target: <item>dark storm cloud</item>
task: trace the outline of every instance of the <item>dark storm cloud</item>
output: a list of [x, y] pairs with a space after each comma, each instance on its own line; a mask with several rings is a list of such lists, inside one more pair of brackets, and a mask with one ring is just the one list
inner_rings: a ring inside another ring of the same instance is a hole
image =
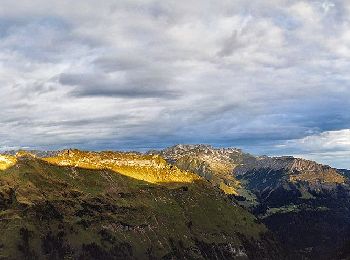
[[75, 86], [72, 92], [73, 96], [97, 96], [131, 98], [162, 98], [169, 99], [178, 97], [180, 93], [178, 91], [167, 89], [169, 83], [168, 78], [163, 77], [163, 75], [150, 75], [138, 74], [126, 79], [119, 79], [107, 78], [105, 74], [93, 74], [89, 75], [83, 74], [61, 74], [58, 81], [63, 85]]

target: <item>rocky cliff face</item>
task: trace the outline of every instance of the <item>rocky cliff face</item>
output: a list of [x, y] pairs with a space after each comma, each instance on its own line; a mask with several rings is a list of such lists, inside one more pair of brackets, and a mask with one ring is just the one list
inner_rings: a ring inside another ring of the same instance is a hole
[[[269, 228], [275, 232], [286, 248], [290, 257], [295, 258], [308, 257], [318, 259], [334, 256], [334, 251], [343, 244], [350, 234], [350, 219], [349, 215], [350, 203], [350, 191], [348, 175], [348, 171], [342, 171], [311, 161], [287, 156], [283, 157], [252, 156], [234, 148], [224, 149], [216, 149], [210, 146], [196, 145], [179, 145], [164, 150], [159, 153], [169, 162], [184, 170], [190, 170], [204, 177], [216, 187], [221, 182], [235, 190], [231, 194], [242, 205], [248, 209], [264, 222]], [[214, 162], [219, 162], [227, 167], [215, 167]]]
[[15, 156], [1, 156], [0, 161], [4, 166], [0, 171], [0, 229], [2, 233], [0, 237], [0, 259], [281, 259], [282, 255], [276, 242], [264, 225], [259, 223], [254, 216], [222, 194], [197, 175], [170, 165], [158, 155], [144, 155], [136, 153], [103, 152], [99, 153], [74, 150], [66, 150], [49, 157], [45, 153], [42, 158], [35, 153], [20, 152]]
[[240, 149], [230, 148], [214, 149], [213, 147], [206, 145], [178, 145], [166, 149], [162, 151], [149, 152], [155, 154], [159, 154], [170, 163], [184, 170], [194, 172], [208, 180], [214, 185], [218, 187], [228, 194], [233, 194], [238, 195], [237, 190], [241, 187], [240, 183], [232, 174], [234, 169], [250, 156], [242, 153]]

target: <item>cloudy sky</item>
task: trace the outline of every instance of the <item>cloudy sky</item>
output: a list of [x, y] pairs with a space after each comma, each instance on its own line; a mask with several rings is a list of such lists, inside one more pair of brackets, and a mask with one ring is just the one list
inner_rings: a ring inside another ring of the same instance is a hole
[[338, 167], [350, 167], [350, 0], [297, 1], [279, 0], [222, 0], [218, 1], [192, 0], [125, 1], [121, 0], [52, 0], [1, 0], [0, 16], [0, 150], [6, 150], [21, 147], [51, 149], [74, 147], [86, 149], [138, 149], [159, 148], [178, 143], [207, 143], [219, 146], [236, 146], [253, 153], [274, 155], [291, 154], [317, 160]]

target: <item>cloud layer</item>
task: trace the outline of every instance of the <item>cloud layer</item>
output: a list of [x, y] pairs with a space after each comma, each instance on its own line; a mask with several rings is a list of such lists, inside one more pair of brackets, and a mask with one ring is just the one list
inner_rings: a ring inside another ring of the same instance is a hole
[[[314, 158], [337, 166], [350, 168], [349, 147], [336, 147], [331, 151], [338, 155], [326, 160], [321, 156], [325, 148], [313, 139], [321, 140], [330, 133], [346, 140], [350, 138], [342, 134], [350, 129], [350, 19], [350, 5], [348, 1], [295, 1], [283, 0], [261, 1], [152, 1], [132, 0], [124, 1], [62, 0], [58, 1], [24, 0], [19, 4], [12, 1], [2, 0], [0, 14], [0, 147], [26, 147], [52, 149], [72, 146], [88, 149], [137, 149], [158, 148], [177, 143], [209, 143], [221, 146], [239, 146], [252, 152], [274, 154], [313, 154]], [[308, 140], [308, 150], [300, 140]]]

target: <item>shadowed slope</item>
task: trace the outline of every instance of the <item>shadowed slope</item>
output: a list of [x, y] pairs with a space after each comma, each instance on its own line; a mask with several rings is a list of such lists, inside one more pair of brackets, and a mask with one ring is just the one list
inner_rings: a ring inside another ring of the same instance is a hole
[[[350, 189], [348, 175], [346, 170], [339, 170], [307, 160], [287, 156], [281, 157], [253, 156], [234, 148], [216, 149], [210, 146], [202, 145], [178, 145], [158, 152], [169, 162], [184, 170], [190, 170], [204, 177], [218, 187], [218, 180], [235, 189], [234, 196], [237, 200], [265, 223], [277, 235], [292, 259], [299, 259], [303, 257], [309, 257], [317, 259], [332, 259], [335, 251], [350, 237]], [[220, 165], [227, 165], [227, 168], [211, 167], [212, 162], [220, 162]]]

